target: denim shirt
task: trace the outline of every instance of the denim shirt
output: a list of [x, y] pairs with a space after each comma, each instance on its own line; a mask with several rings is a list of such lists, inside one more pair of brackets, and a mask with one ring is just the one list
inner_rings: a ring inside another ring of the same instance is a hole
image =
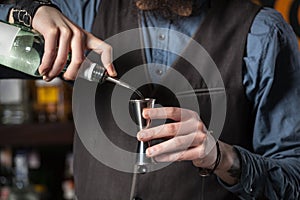
[[[300, 99], [300, 56], [296, 37], [292, 29], [284, 20], [278, 12], [270, 8], [264, 8], [257, 15], [248, 34], [244, 58], [243, 73], [243, 82], [248, 99], [254, 104], [253, 110], [256, 114], [252, 144], [254, 148], [254, 153], [235, 145], [241, 158], [242, 172], [240, 182], [233, 186], [229, 186], [219, 180], [224, 187], [237, 195], [242, 199], [255, 199], [263, 194], [269, 199], [300, 199], [300, 193]], [[69, 1], [53, 0], [61, 9], [64, 14], [86, 30], [91, 31], [93, 20], [101, 0], [93, 0]], [[145, 13], [144, 17], [141, 22], [142, 26], [147, 25], [176, 30], [189, 36], [193, 35], [205, 16], [205, 9], [201, 15], [181, 20], [175, 25], [166, 20], [164, 22], [157, 20], [150, 14]], [[176, 56], [165, 51], [155, 50], [146, 52], [147, 62], [156, 63], [163, 68], [152, 67], [149, 71], [153, 81], [157, 82], [176, 58]], [[166, 30], [164, 33], [155, 31], [149, 32], [145, 28], [144, 35], [147, 42], [159, 42], [161, 49], [176, 48], [183, 48], [185, 42], [175, 38]], [[0, 19], [6, 19], [9, 6], [0, 5]]]

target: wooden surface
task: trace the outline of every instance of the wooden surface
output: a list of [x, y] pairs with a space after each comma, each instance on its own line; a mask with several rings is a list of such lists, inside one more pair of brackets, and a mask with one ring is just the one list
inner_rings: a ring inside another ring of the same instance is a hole
[[33, 124], [11, 125], [0, 125], [0, 146], [32, 146], [53, 145], [68, 145], [73, 143], [74, 128], [74, 124], [71, 122], [66, 122], [64, 123], [57, 123]]

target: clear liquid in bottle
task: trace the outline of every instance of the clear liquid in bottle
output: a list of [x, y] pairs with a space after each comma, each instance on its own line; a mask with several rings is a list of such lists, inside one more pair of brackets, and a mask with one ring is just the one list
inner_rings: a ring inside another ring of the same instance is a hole
[[[0, 22], [0, 29], [3, 37], [0, 41], [1, 46], [5, 46], [4, 50], [0, 50], [0, 64], [7, 67], [14, 69], [33, 76], [41, 76], [38, 72], [38, 68], [41, 62], [42, 56], [44, 52], [44, 42], [43, 37], [39, 34], [23, 27], [18, 27], [14, 25], [7, 24], [3, 22]], [[14, 37], [9, 36], [12, 34]]]

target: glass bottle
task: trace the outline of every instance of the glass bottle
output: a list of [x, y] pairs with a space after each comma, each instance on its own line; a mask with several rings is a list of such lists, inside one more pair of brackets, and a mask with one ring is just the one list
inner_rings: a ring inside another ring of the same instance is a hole
[[[36, 77], [41, 77], [38, 71], [38, 68], [41, 62], [44, 51], [44, 39], [40, 34], [33, 30], [31, 30], [26, 27], [10, 24], [0, 21], [0, 29], [1, 33], [0, 42], [0, 46], [2, 47], [0, 51], [0, 65], [8, 67]], [[84, 63], [83, 63], [79, 72], [79, 77], [86, 79], [86, 80], [101, 83], [105, 81], [109, 81], [126, 88], [132, 90], [136, 89], [123, 82], [114, 78], [108, 76], [106, 69], [103, 66], [88, 59], [86, 59]], [[93, 51], [89, 54], [95, 53], [97, 58], [100, 56]], [[68, 63], [63, 70], [64, 72], [68, 65]], [[98, 58], [97, 61], [101, 62]]]
[[13, 175], [12, 168], [12, 152], [11, 148], [7, 147], [0, 149], [0, 200], [8, 200], [12, 184], [12, 179]]
[[28, 165], [29, 177], [30, 183], [34, 189], [35, 193], [38, 195], [39, 199], [40, 200], [44, 200], [49, 199], [48, 195], [47, 178], [47, 171], [44, 170], [42, 166], [41, 153], [36, 149], [32, 149], [28, 151]]
[[[26, 27], [14, 24], [9, 24], [0, 20], [0, 30], [1, 34], [0, 41], [0, 46], [2, 47], [0, 50], [0, 64], [13, 69], [27, 74], [32, 76], [41, 77], [38, 71], [38, 68], [41, 62], [44, 51], [44, 40], [42, 35], [37, 32]], [[105, 68], [92, 62], [86, 62], [86, 67], [91, 70], [85, 70], [86, 72], [84, 74], [86, 79], [90, 81], [102, 82], [107, 75]]]
[[28, 164], [27, 157], [26, 153], [22, 152], [18, 152], [15, 156], [14, 160], [15, 164], [15, 175], [13, 181], [13, 186], [10, 193], [8, 200], [38, 200], [38, 196], [35, 192], [31, 186], [29, 182], [28, 169]]
[[75, 198], [75, 191], [73, 173], [73, 153], [67, 153], [66, 155], [65, 162], [65, 166], [64, 177], [62, 182], [63, 198], [65, 200], [71, 200]]
[[49, 82], [46, 82], [42, 80], [35, 80], [32, 87], [34, 115], [38, 122], [48, 122], [67, 121], [69, 116], [70, 109], [67, 110], [65, 103], [68, 97], [66, 96], [64, 88], [64, 84], [62, 80], [58, 78], [56, 78]]
[[64, 122], [72, 119], [71, 101], [72, 93], [71, 86], [64, 82], [58, 78], [56, 78], [49, 82], [46, 82], [42, 80], [36, 80], [31, 82], [31, 90], [33, 101], [33, 105], [34, 119], [41, 123], [46, 122]]
[[0, 119], [2, 124], [20, 124], [31, 121], [31, 107], [29, 101], [29, 92], [28, 83], [26, 80], [16, 79], [3, 79], [1, 80], [0, 81]]
[[44, 50], [44, 42], [43, 38], [40, 34], [22, 26], [13, 25], [0, 21], [0, 28], [1, 32], [0, 43], [1, 47], [0, 54], [0, 64], [5, 66], [22, 72], [34, 76], [40, 76], [38, 72], [38, 68], [41, 62], [41, 60]]

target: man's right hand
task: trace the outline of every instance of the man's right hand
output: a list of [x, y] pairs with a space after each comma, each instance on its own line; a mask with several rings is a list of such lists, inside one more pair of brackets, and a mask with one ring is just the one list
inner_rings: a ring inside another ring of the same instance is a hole
[[[43, 75], [44, 80], [49, 81], [60, 74], [66, 63], [67, 62], [68, 54], [71, 53], [71, 61], [64, 75], [65, 80], [74, 80], [82, 63], [85, 58], [84, 54], [85, 50], [92, 50], [100, 54], [102, 62], [107, 71], [110, 76], [116, 76], [116, 72], [112, 64], [112, 47], [76, 25], [58, 10], [52, 7], [46, 6], [41, 6], [37, 11], [32, 22], [32, 27], [41, 34], [42, 34], [45, 40], [44, 54], [38, 71]], [[10, 17], [10, 22], [12, 21], [12, 17]]]

